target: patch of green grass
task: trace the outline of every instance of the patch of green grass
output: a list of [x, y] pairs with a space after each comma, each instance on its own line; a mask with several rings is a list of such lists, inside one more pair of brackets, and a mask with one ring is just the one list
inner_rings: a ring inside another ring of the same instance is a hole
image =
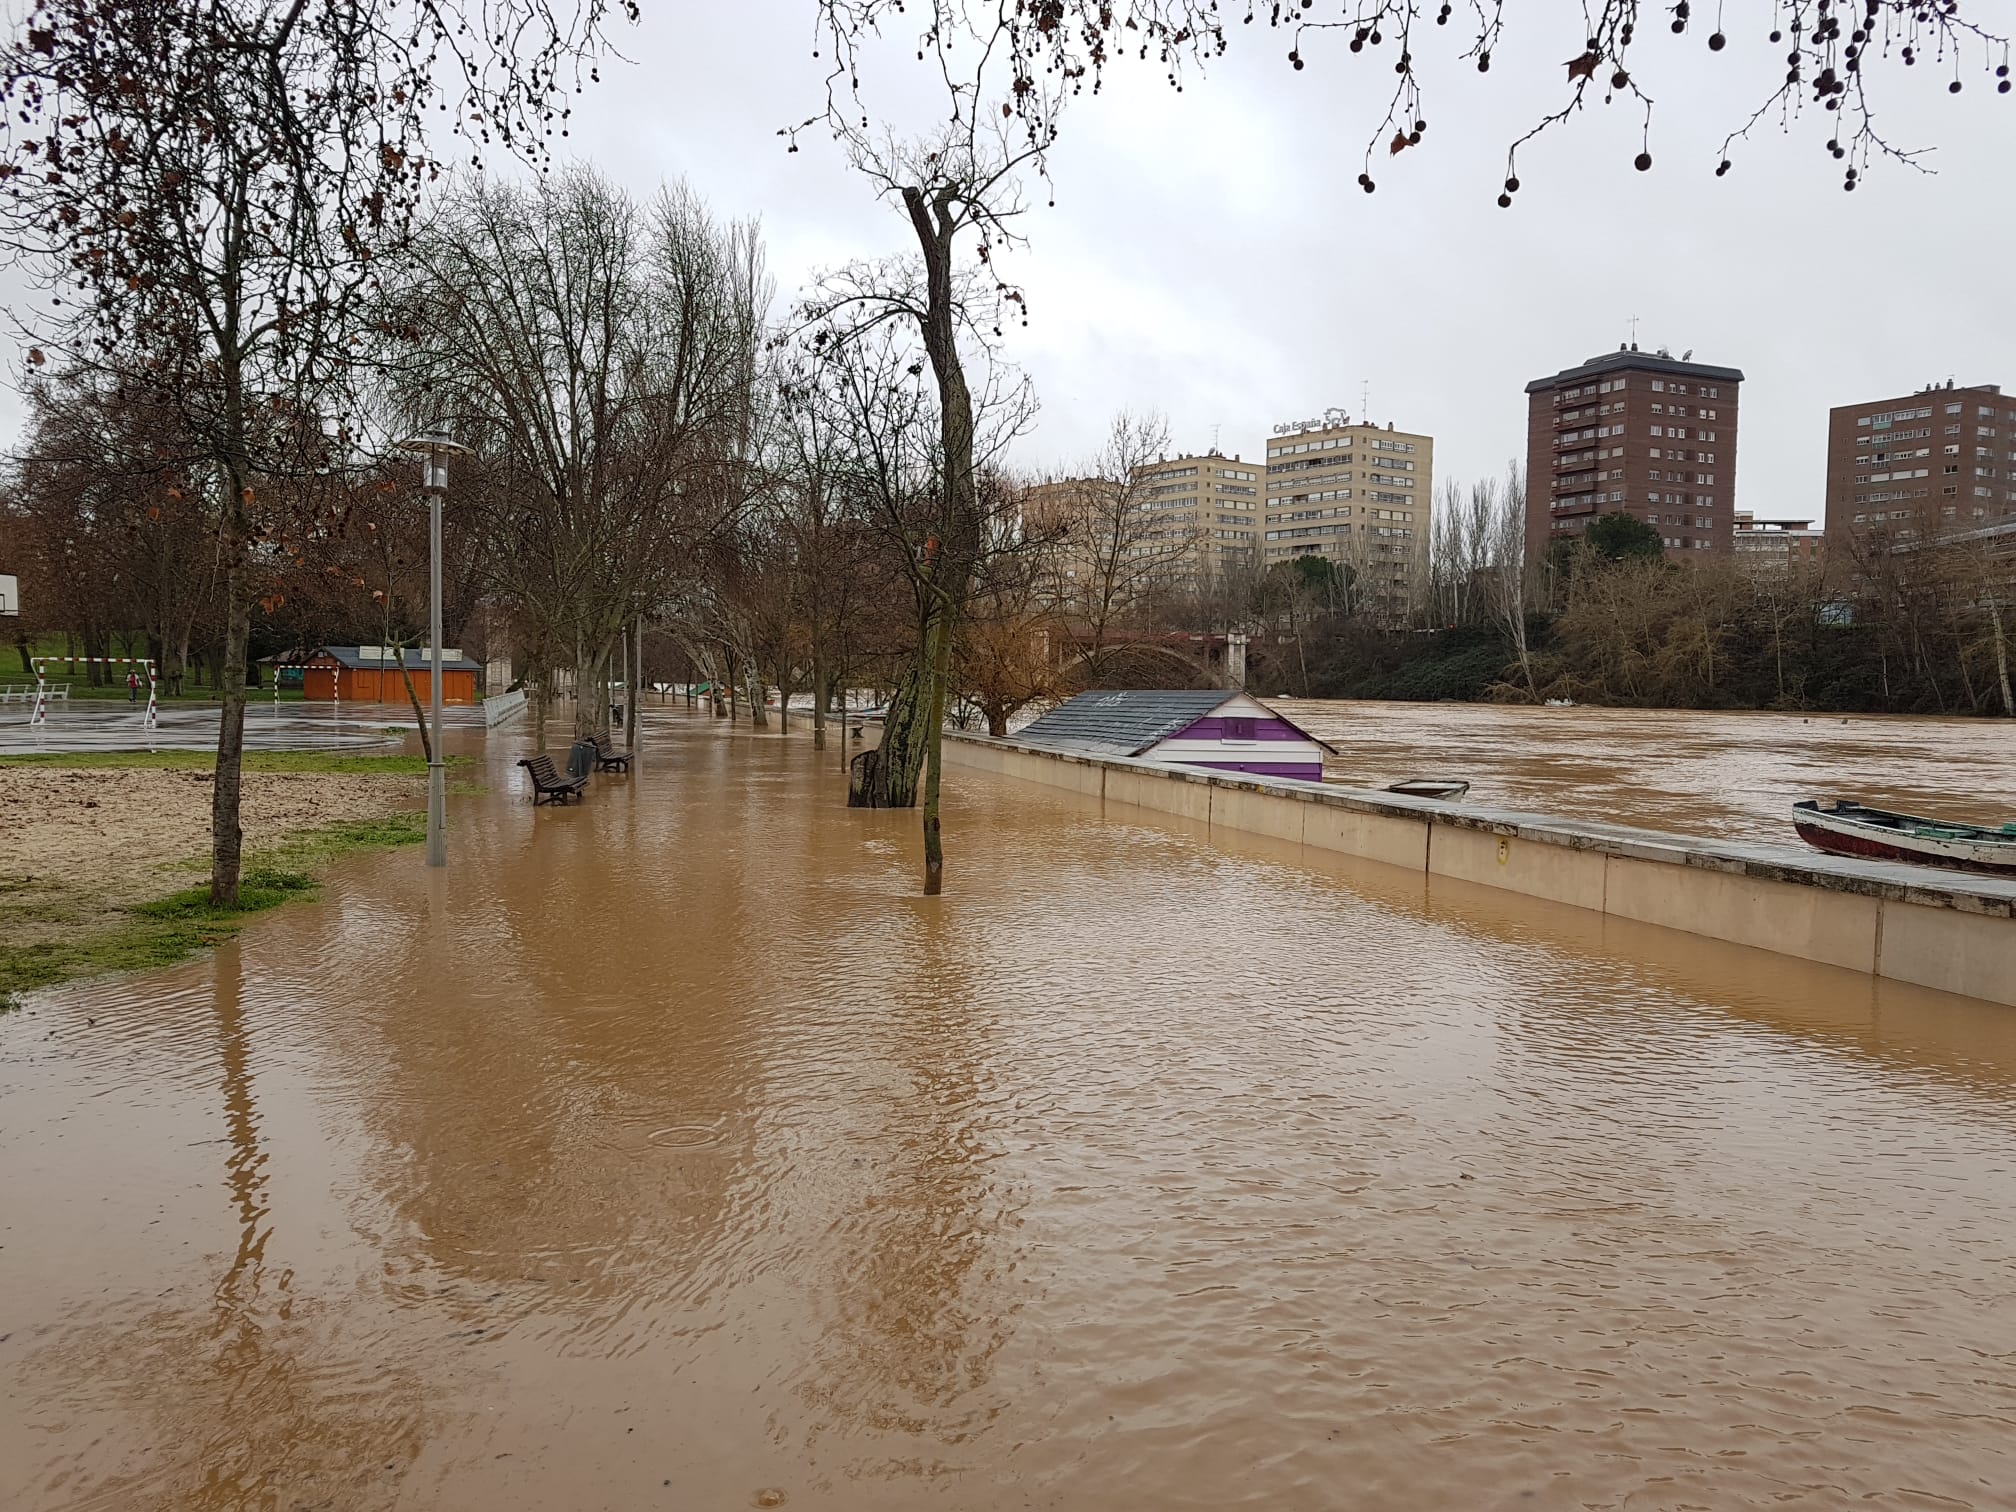
[[[179, 962], [232, 936], [249, 917], [294, 900], [313, 896], [318, 888], [313, 873], [341, 857], [359, 851], [420, 843], [425, 837], [425, 813], [401, 812], [380, 817], [342, 821], [286, 837], [248, 863], [242, 875], [238, 906], [224, 910], [211, 905], [208, 885], [183, 889], [127, 909], [106, 913], [94, 924], [79, 923], [75, 933], [30, 944], [13, 944], [0, 932], [0, 1013], [19, 1007], [15, 995], [83, 977], [161, 967]], [[0, 917], [51, 919], [53, 911], [49, 904], [29, 904], [18, 911], [0, 906]], [[74, 911], [55, 917], [58, 922], [82, 916]]]
[[[242, 758], [245, 773], [328, 773], [369, 775], [424, 775], [428, 765], [421, 755], [357, 753], [326, 751], [247, 751]], [[0, 756], [0, 767], [11, 766], [79, 769], [145, 769], [214, 771], [216, 753], [206, 750], [158, 750], [31, 753]], [[450, 768], [469, 765], [473, 758], [450, 755], [445, 764]]]

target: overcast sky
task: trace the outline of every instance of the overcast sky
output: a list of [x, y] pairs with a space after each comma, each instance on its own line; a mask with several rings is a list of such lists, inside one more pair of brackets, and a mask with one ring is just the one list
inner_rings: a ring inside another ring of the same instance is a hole
[[[1270, 425], [1338, 406], [1357, 414], [1368, 383], [1371, 418], [1434, 435], [1440, 476], [1475, 477], [1524, 452], [1524, 382], [1617, 346], [1637, 316], [1639, 342], [1745, 371], [1737, 506], [1765, 515], [1821, 516], [1827, 407], [1947, 379], [2016, 385], [2016, 262], [2011, 259], [2016, 106], [1971, 59], [1956, 97], [1950, 68], [1882, 69], [1876, 94], [1887, 136], [1931, 152], [1936, 177], [1879, 162], [1854, 194], [1843, 194], [1820, 112], [1738, 145], [1732, 174], [1714, 177], [1722, 137], [1749, 114], [1785, 66], [1757, 6], [1722, 54], [1648, 26], [1635, 68], [1656, 99], [1650, 173], [1634, 171], [1640, 118], [1624, 103], [1580, 116], [1524, 150], [1515, 208], [1496, 207], [1506, 144], [1562, 100], [1563, 61], [1582, 50], [1579, 6], [1522, 4], [1487, 76], [1454, 59], [1454, 24], [1421, 48], [1429, 129], [1420, 148], [1375, 164], [1376, 195], [1357, 187], [1362, 151], [1394, 82], [1391, 46], [1354, 57], [1336, 35], [1307, 46], [1308, 68], [1292, 71], [1284, 38], [1260, 25], [1235, 29], [1233, 52], [1175, 93], [1152, 63], [1117, 66], [1104, 96], [1074, 101], [1052, 163], [1056, 207], [1038, 189], [1011, 272], [1029, 292], [1031, 325], [1010, 335], [1009, 354], [1033, 376], [1043, 411], [1020, 459], [1033, 466], [1066, 465], [1089, 451], [1118, 407], [1163, 410], [1179, 447], [1259, 456]], [[782, 298], [820, 267], [904, 249], [907, 230], [815, 131], [788, 155], [775, 131], [819, 107], [823, 74], [811, 57], [810, 0], [656, 0], [622, 41], [630, 59], [581, 99], [572, 147], [639, 192], [682, 175], [724, 215], [761, 216]], [[922, 68], [891, 47], [867, 81], [871, 106], [896, 114], [932, 99]]]

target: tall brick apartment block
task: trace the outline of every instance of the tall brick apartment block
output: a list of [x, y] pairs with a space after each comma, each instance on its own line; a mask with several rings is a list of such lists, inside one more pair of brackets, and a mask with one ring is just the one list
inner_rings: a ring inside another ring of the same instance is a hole
[[1554, 541], [1573, 538], [1601, 513], [1626, 513], [1656, 528], [1671, 555], [1732, 550], [1740, 370], [1697, 363], [1628, 346], [1528, 384], [1529, 418], [1527, 473], [1527, 545], [1530, 560], [1544, 556]]
[[1830, 410], [1825, 510], [1827, 537], [1844, 545], [1867, 531], [1879, 530], [1898, 540], [1998, 526], [2016, 517], [2016, 397], [2005, 396], [1997, 384], [1956, 388], [1949, 383], [1906, 396], [1835, 407]]

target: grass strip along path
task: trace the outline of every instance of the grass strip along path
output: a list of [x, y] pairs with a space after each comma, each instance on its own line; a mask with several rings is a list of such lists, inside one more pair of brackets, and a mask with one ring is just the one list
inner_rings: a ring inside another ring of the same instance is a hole
[[169, 965], [227, 938], [251, 915], [315, 893], [316, 877], [337, 859], [358, 851], [417, 843], [424, 838], [424, 761], [420, 756], [316, 752], [248, 752], [245, 757], [246, 865], [239, 908], [214, 910], [208, 901], [207, 848], [213, 754], [197, 751], [50, 753], [0, 757], [0, 1012], [17, 1005], [20, 994], [78, 978]]

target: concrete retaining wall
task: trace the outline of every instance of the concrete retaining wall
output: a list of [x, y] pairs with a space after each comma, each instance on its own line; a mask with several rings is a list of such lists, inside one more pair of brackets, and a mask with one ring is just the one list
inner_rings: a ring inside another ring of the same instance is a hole
[[481, 703], [487, 727], [497, 727], [525, 710], [528, 702], [526, 693], [522, 690], [516, 690], [486, 697]]
[[1263, 835], [1955, 993], [2016, 1006], [2016, 882], [1886, 863], [1852, 861], [1784, 847], [1720, 841], [1308, 783], [1175, 769], [1137, 760], [1062, 755], [1016, 742], [946, 733], [947, 765], [989, 771], [1234, 830]]

